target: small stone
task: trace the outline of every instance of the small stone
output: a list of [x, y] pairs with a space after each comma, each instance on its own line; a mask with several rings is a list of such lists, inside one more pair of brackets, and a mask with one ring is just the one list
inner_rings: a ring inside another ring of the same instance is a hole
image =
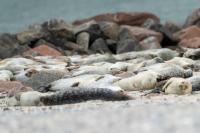
[[84, 51], [88, 50], [89, 47], [90, 37], [89, 33], [85, 32], [82, 32], [78, 34], [76, 39], [76, 43], [82, 48], [80, 49], [86, 50]]
[[161, 48], [161, 46], [158, 40], [156, 40], [158, 39], [152, 36], [150, 37], [149, 37], [140, 42], [140, 44], [143, 49], [143, 50], [152, 49], [157, 49]]
[[31, 55], [38, 54], [44, 56], [61, 56], [62, 54], [58, 51], [56, 49], [52, 48], [45, 44], [38, 46], [30, 50], [25, 52], [24, 55]]
[[102, 54], [107, 53], [111, 53], [111, 52], [105, 42], [106, 41], [101, 38], [100, 38], [96, 40], [95, 40], [93, 44], [91, 45], [90, 49], [94, 51]]
[[13, 77], [13, 73], [11, 71], [7, 70], [0, 70], [0, 81], [10, 81]]

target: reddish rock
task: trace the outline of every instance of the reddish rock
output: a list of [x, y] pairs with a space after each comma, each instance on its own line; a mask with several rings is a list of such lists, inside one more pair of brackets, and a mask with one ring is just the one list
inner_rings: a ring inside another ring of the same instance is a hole
[[200, 28], [199, 28], [196, 26], [191, 26], [187, 28], [175, 33], [174, 36], [176, 39], [180, 41], [184, 39], [190, 39], [196, 37], [200, 37]]
[[58, 51], [56, 49], [52, 48], [47, 45], [43, 44], [43, 45], [38, 46], [30, 50], [25, 52], [24, 55], [31, 55], [38, 54], [42, 56], [62, 56], [62, 54]]
[[188, 27], [192, 25], [196, 25], [200, 27], [200, 8], [199, 8], [195, 10], [187, 17], [187, 18], [184, 24], [184, 27]]
[[188, 39], [184, 39], [180, 42], [179, 43], [180, 46], [191, 48], [200, 48], [200, 37], [193, 37], [195, 38]]
[[153, 31], [154, 30], [151, 30], [139, 27], [133, 26], [127, 26], [123, 25], [125, 26], [121, 26], [120, 31], [121, 31], [125, 29], [129, 31], [129, 35], [133, 36], [132, 37], [137, 39], [137, 41], [141, 41], [147, 38], [148, 37], [153, 36], [157, 38], [159, 42], [161, 42], [163, 37], [161, 33]]
[[9, 95], [7, 96], [12, 96], [16, 94], [16, 93], [28, 91], [32, 91], [33, 89], [29, 87], [24, 86], [21, 82], [15, 81], [0, 81], [0, 93], [3, 93]]
[[124, 12], [119, 12], [117, 13], [113, 13], [101, 14], [90, 18], [79, 20], [73, 22], [74, 25], [79, 25], [89, 21], [94, 20], [98, 22], [105, 21], [112, 22], [116, 23], [120, 25], [127, 25], [136, 26], [140, 26], [147, 20], [145, 19], [151, 18], [157, 20], [155, 21], [159, 21], [159, 18], [155, 15], [150, 13], [140, 12], [134, 12], [130, 13]]

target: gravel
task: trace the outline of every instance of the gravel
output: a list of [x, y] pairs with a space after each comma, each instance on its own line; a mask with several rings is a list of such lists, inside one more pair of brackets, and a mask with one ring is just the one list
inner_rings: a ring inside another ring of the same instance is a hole
[[1, 133], [42, 133], [46, 132], [51, 133], [75, 133], [79, 132], [84, 133], [114, 133], [118, 132], [121, 133], [130, 132], [147, 133], [151, 132], [164, 133], [174, 132], [179, 133], [198, 132], [200, 129], [200, 123], [199, 119], [200, 115], [200, 94], [186, 95], [182, 96], [170, 95], [158, 95], [145, 97], [141, 97], [141, 93], [135, 92], [130, 94], [136, 98], [134, 100], [126, 101], [109, 102], [97, 101], [90, 101], [82, 103], [63, 105], [59, 106], [45, 107], [0, 107], [0, 125]]

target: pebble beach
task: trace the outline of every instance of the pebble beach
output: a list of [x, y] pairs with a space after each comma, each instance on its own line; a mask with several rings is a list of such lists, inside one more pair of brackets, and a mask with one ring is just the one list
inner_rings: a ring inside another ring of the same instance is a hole
[[52, 19], [39, 23], [29, 25], [25, 30], [14, 33], [0, 33], [0, 117], [0, 128], [2, 133], [23, 132], [21, 133], [34, 132], [61, 132], [65, 133], [88, 132], [94, 133], [99, 132], [138, 132], [142, 133], [151, 132], [198, 132], [199, 126], [198, 118], [200, 110], [198, 107], [200, 103], [200, 35], [200, 9], [199, 8], [190, 12], [182, 23], [167, 21], [163, 22], [162, 18], [151, 12], [127, 12], [123, 11], [119, 12], [111, 12], [99, 14], [89, 17], [81, 18], [71, 22], [61, 19]]

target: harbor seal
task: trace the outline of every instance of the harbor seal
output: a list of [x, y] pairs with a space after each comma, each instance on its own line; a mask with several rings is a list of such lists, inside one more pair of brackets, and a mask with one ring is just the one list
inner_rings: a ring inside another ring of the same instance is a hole
[[13, 105], [13, 103], [14, 103], [18, 104], [14, 106], [38, 106], [42, 105], [47, 106], [55, 105], [68, 104], [76, 103], [91, 100], [102, 100], [109, 101], [128, 100], [133, 99], [123, 91], [115, 91], [110, 89], [104, 88], [85, 88], [73, 87], [71, 88], [67, 88], [63, 90], [57, 92], [51, 93], [42, 93], [35, 91], [31, 91], [26, 93], [21, 93], [15, 96], [15, 100], [14, 102], [13, 98], [10, 100], [8, 100], [8, 105]]
[[157, 79], [158, 73], [151, 71], [144, 71], [146, 72], [142, 72], [134, 76], [127, 78], [122, 79], [118, 81], [114, 82], [114, 85], [121, 87], [124, 90], [128, 91], [132, 91], [149, 90], [155, 88], [155, 87], [157, 83]]
[[181, 78], [171, 78], [171, 80], [170, 78], [164, 86], [163, 85], [162, 91], [163, 91], [167, 94], [175, 94], [180, 95], [191, 94], [192, 90], [192, 85], [188, 80]]

